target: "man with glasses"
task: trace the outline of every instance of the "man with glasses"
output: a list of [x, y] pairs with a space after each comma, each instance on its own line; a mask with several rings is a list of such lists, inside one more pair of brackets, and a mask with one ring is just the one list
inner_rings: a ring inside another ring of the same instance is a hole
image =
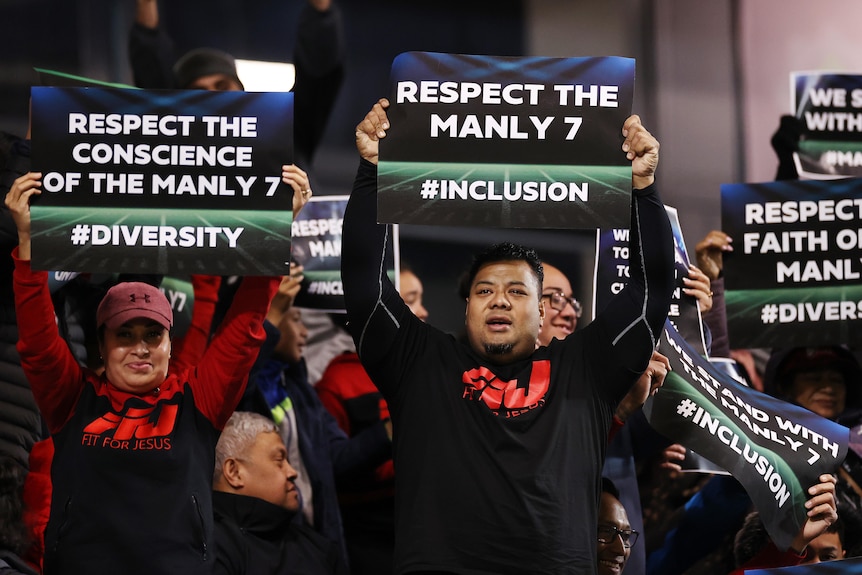
[[579, 301], [572, 296], [572, 290], [570, 282], [560, 269], [543, 261], [544, 276], [542, 296], [545, 306], [545, 314], [538, 337], [538, 344], [545, 347], [554, 339], [564, 339], [576, 329], [578, 321], [582, 313], [582, 307]]
[[632, 529], [625, 509], [619, 499], [619, 493], [612, 481], [602, 476], [602, 490], [598, 515], [597, 540], [598, 575], [618, 575], [623, 572], [633, 547], [638, 538], [639, 532]]

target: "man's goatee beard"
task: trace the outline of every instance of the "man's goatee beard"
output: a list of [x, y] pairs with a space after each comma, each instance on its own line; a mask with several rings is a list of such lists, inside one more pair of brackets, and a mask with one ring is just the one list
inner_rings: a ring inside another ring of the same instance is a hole
[[495, 355], [505, 355], [511, 352], [514, 346], [514, 343], [509, 343], [505, 344], [484, 344], [486, 354], [494, 356]]

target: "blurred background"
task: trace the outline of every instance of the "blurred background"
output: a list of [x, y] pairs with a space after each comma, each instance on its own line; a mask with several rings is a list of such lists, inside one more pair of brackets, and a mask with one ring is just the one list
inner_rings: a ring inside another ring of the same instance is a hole
[[[346, 80], [313, 167], [320, 182], [316, 194], [348, 194], [357, 163], [352, 143], [354, 127], [377, 98], [387, 93], [390, 63], [398, 53], [415, 50], [474, 54], [555, 56], [627, 56], [638, 60], [634, 110], [663, 144], [659, 179], [665, 203], [677, 207], [689, 251], [711, 229], [720, 227], [720, 187], [721, 183], [772, 181], [778, 162], [768, 142], [782, 114], [790, 113], [790, 72], [808, 70], [862, 72], [858, 24], [862, 19], [862, 3], [857, 0], [714, 0], [710, 1], [674, 0], [336, 0], [343, 12], [348, 51]], [[0, 0], [0, 33], [5, 42], [0, 61], [0, 130], [22, 135], [26, 132], [29, 88], [35, 81], [34, 65], [113, 82], [132, 83], [127, 54], [128, 31], [134, 18], [135, 0]], [[401, 226], [402, 252], [425, 283], [432, 323], [442, 326], [463, 324], [463, 309], [458, 305], [450, 318], [443, 314], [456, 300], [457, 276], [470, 260], [466, 246], [483, 246], [501, 235], [535, 245], [540, 254], [572, 276], [576, 296], [586, 300], [592, 277], [593, 232], [522, 232]], [[296, 33], [296, 18], [304, 0], [163, 0], [160, 4], [162, 22], [176, 43], [177, 53], [202, 45], [224, 49], [239, 58], [290, 62]]]

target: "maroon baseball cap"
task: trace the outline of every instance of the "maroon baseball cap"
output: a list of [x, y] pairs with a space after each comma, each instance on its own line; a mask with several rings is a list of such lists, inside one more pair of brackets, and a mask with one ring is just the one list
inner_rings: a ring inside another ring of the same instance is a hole
[[122, 282], [110, 288], [100, 303], [97, 310], [97, 327], [100, 328], [104, 325], [113, 330], [126, 322], [136, 318], [145, 318], [153, 320], [167, 329], [172, 328], [173, 314], [171, 306], [164, 294], [157, 288], [149, 284], [141, 282]]
[[848, 379], [855, 379], [850, 376], [859, 369], [858, 363], [850, 351], [837, 346], [830, 347], [800, 348], [793, 349], [785, 358], [778, 367], [779, 376], [783, 376], [808, 371], [831, 368], [843, 372]]

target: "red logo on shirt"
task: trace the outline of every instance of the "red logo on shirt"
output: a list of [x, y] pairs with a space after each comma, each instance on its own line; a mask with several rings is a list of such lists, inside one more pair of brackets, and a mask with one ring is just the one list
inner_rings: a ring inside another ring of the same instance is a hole
[[511, 381], [500, 380], [489, 368], [481, 367], [465, 372], [462, 380], [465, 386], [463, 398], [475, 401], [479, 400], [484, 402], [495, 414], [513, 417], [523, 414], [544, 404], [550, 381], [550, 363], [547, 359], [533, 362], [531, 372], [528, 380], [523, 382], [521, 378]]
[[160, 403], [159, 405], [142, 408], [130, 407], [123, 413], [106, 413], [85, 427], [83, 431], [82, 440], [83, 445], [106, 447], [116, 449], [146, 450], [171, 448], [169, 435], [173, 433], [179, 407], [177, 404]]

